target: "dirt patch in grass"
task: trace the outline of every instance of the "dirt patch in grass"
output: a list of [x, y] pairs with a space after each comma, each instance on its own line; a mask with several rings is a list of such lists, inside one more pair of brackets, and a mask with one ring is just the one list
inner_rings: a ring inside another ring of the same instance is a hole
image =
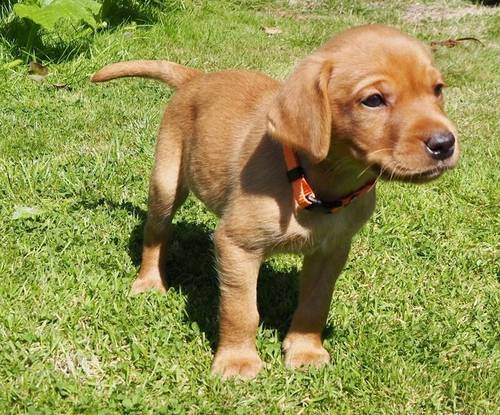
[[288, 5], [291, 6], [296, 7], [300, 7], [312, 9], [319, 6], [320, 5], [325, 2], [318, 0], [288, 0]]
[[493, 8], [489, 7], [476, 6], [458, 7], [451, 7], [444, 5], [437, 5], [415, 4], [408, 8], [404, 16], [405, 21], [414, 23], [426, 20], [436, 20], [434, 21], [453, 19], [459, 19], [468, 16], [473, 16], [492, 15], [499, 12], [500, 8], [496, 7]]
[[56, 369], [68, 376], [80, 378], [100, 378], [104, 375], [98, 357], [90, 353], [88, 355], [81, 352], [70, 352], [61, 350], [57, 357], [54, 358], [54, 365]]

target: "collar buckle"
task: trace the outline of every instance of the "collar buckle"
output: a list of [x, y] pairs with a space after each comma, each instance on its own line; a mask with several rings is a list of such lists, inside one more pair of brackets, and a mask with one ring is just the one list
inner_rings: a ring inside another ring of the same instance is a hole
[[292, 186], [294, 198], [299, 207], [308, 210], [315, 208], [322, 208], [328, 213], [334, 213], [342, 208], [347, 206], [354, 200], [360, 196], [372, 190], [375, 186], [376, 180], [371, 181], [355, 191], [339, 199], [331, 201], [323, 201], [317, 198], [311, 188], [305, 177], [305, 173], [303, 169], [300, 165], [297, 156], [289, 146], [283, 145], [283, 149], [287, 171], [287, 177]]

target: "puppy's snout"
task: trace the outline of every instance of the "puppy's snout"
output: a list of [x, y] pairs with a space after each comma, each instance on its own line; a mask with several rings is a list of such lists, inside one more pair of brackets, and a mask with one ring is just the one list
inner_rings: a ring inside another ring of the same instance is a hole
[[433, 134], [425, 143], [428, 151], [431, 157], [437, 160], [444, 160], [452, 156], [454, 152], [455, 148], [455, 137], [452, 132], [446, 131], [442, 131]]

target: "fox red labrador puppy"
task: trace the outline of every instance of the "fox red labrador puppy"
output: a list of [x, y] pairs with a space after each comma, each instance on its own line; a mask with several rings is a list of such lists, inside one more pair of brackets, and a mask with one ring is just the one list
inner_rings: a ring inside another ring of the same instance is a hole
[[139, 274], [132, 287], [132, 294], [154, 289], [165, 291], [168, 277], [164, 264], [168, 249], [168, 234], [173, 215], [191, 191], [221, 218], [214, 235], [220, 288], [220, 329], [218, 346], [211, 371], [224, 377], [255, 377], [263, 365], [254, 345], [259, 318], [256, 301], [256, 290], [259, 267], [266, 257], [279, 252], [293, 252], [304, 254], [298, 306], [284, 343], [286, 365], [293, 368], [306, 365], [319, 366], [329, 361], [329, 354], [322, 345], [321, 334], [326, 321], [334, 284], [346, 261], [352, 238], [369, 218], [375, 207], [375, 182], [379, 177], [420, 183], [434, 179], [457, 164], [459, 152], [455, 129], [443, 111], [443, 78], [434, 64], [428, 47], [395, 29], [379, 25], [367, 25], [342, 32], [303, 60], [285, 82], [275, 80], [262, 73], [237, 70], [207, 73], [166, 61], [135, 61], [112, 64], [97, 72], [91, 80], [99, 82], [121, 77], [136, 76], [159, 79], [178, 90], [166, 109], [159, 132], [155, 161], [150, 183], [148, 219], [146, 223], [142, 263]]

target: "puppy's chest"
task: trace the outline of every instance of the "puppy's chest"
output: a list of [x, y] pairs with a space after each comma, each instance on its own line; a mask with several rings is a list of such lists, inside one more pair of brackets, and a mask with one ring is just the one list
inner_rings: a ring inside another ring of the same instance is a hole
[[357, 233], [370, 217], [373, 212], [375, 203], [375, 198], [369, 195], [363, 200], [358, 200], [347, 207], [333, 213], [328, 213], [320, 210], [316, 211], [302, 211], [292, 218], [286, 231], [282, 236], [277, 251], [288, 252], [306, 253], [315, 251], [319, 249], [326, 251], [331, 250], [335, 245], [349, 240]]

